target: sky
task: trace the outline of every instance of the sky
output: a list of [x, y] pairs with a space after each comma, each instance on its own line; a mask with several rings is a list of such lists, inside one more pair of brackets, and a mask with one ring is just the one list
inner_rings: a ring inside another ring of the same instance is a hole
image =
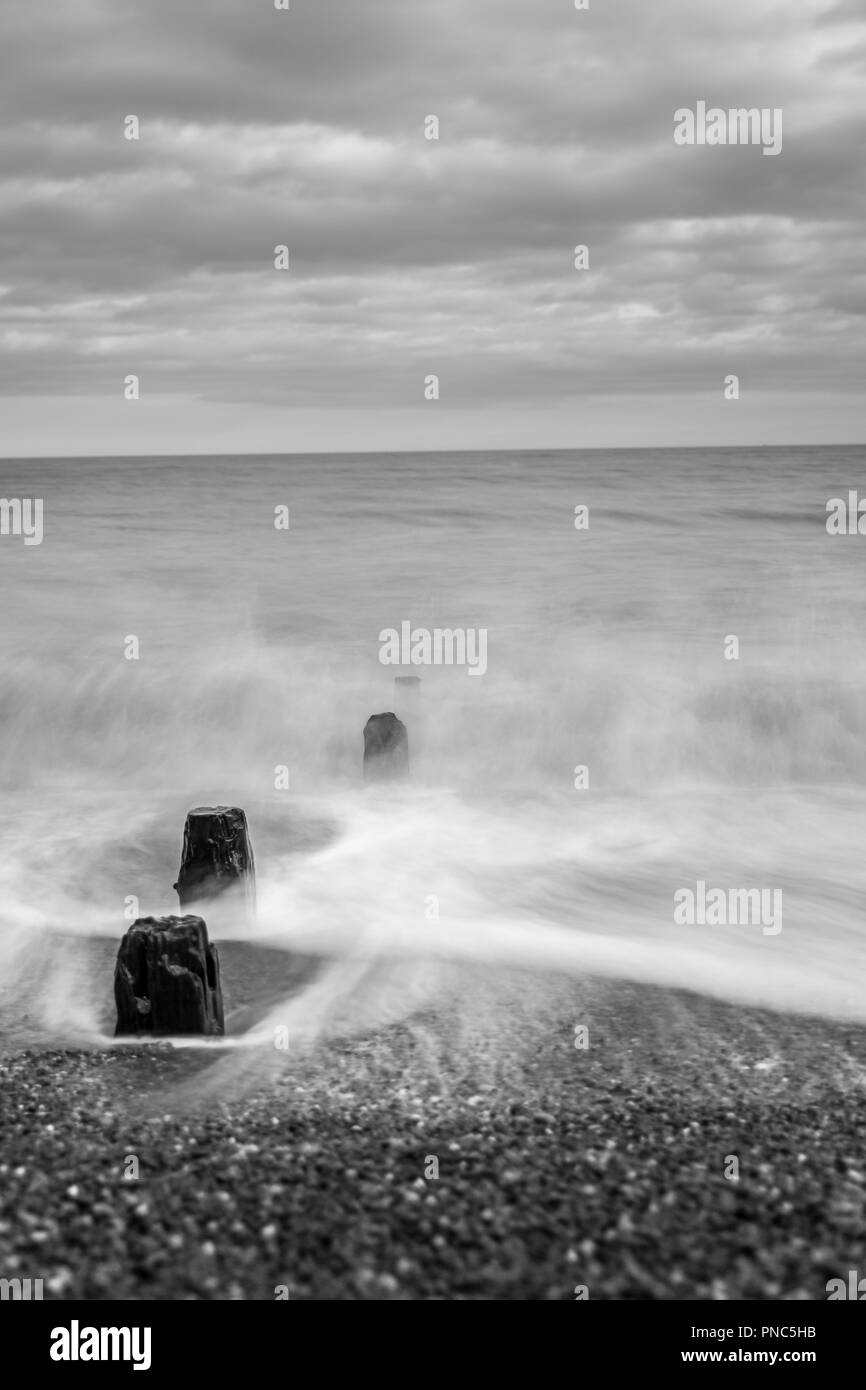
[[[73, 0], [2, 0], [0, 14], [0, 454], [18, 456], [708, 445], [863, 442], [866, 352], [866, 6], [862, 0], [590, 0], [586, 11], [560, 0], [291, 0], [287, 12], [268, 0]], [[783, 150], [773, 157], [756, 145], [682, 146], [673, 141], [676, 110], [712, 106], [782, 109]], [[275, 246], [289, 247], [289, 270], [275, 269]], [[588, 246], [588, 269], [575, 269], [575, 246]], [[139, 400], [124, 398], [129, 375], [139, 377]], [[138, 140], [124, 138], [126, 117], [138, 117]], [[438, 377], [438, 400], [424, 396], [428, 377]], [[438, 140], [424, 138], [430, 115], [438, 118]], [[729, 375], [739, 378], [739, 398], [724, 394]]]

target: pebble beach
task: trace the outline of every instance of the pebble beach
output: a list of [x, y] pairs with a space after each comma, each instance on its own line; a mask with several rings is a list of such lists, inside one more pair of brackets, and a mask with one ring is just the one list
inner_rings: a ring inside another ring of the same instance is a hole
[[455, 966], [436, 1007], [365, 1035], [325, 1038], [269, 1056], [160, 1043], [8, 1048], [0, 1054], [0, 1244], [5, 1277], [43, 1278], [45, 1299], [327, 1300], [825, 1299], [827, 1281], [863, 1265], [866, 1233], [866, 1028], [745, 1008], [689, 993], [602, 979], [572, 980]]

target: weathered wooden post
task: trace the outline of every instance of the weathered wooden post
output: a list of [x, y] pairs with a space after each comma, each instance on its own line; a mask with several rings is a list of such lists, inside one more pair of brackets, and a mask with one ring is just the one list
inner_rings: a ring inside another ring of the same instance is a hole
[[255, 901], [255, 869], [245, 812], [239, 807], [216, 806], [195, 808], [188, 813], [184, 830], [182, 860], [178, 880], [174, 887], [178, 893], [181, 906], [216, 897], [227, 889], [237, 886], [243, 887], [248, 909], [253, 909]]
[[407, 732], [411, 730], [413, 756], [417, 759], [423, 747], [423, 723], [421, 715], [421, 678], [416, 676], [395, 676], [394, 681], [394, 710], [397, 716], [407, 727]]
[[421, 678], [416, 676], [395, 676], [394, 683], [395, 700], [402, 697], [406, 699], [407, 706], [416, 703], [420, 696]]
[[225, 1031], [218, 951], [208, 940], [206, 924], [199, 916], [140, 917], [128, 930], [121, 941], [115, 969], [114, 988], [117, 1011], [116, 1036], [144, 1034], [154, 1036], [189, 1034], [222, 1035]]
[[364, 728], [364, 780], [375, 781], [392, 780], [407, 776], [409, 771], [408, 740], [406, 728], [393, 712], [371, 715]]
[[396, 676], [394, 680], [394, 698], [395, 712], [404, 722], [408, 721], [413, 731], [413, 748], [415, 745], [415, 728], [420, 708], [420, 693], [421, 681], [419, 677], [409, 676]]

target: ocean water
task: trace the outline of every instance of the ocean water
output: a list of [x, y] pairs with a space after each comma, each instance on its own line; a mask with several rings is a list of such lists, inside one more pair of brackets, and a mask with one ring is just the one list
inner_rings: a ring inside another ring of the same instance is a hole
[[[275, 1018], [314, 1033], [342, 1000], [365, 997], [364, 1026], [420, 1008], [435, 992], [436, 962], [463, 960], [574, 975], [604, 974], [679, 986], [734, 1000], [858, 1020], [866, 1018], [866, 537], [827, 535], [826, 501], [866, 482], [866, 448], [818, 448], [0, 461], [0, 496], [43, 498], [43, 543], [0, 536], [0, 962], [4, 1019], [40, 1037], [100, 1036], [100, 983], [82, 969], [77, 940], [121, 937], [132, 899], [142, 914], [171, 912], [186, 810], [217, 801], [246, 807], [258, 864], [258, 918], [253, 924], [226, 903], [211, 934], [323, 955], [328, 971], [256, 1024], [265, 1035]], [[393, 677], [421, 675], [420, 708], [407, 714], [413, 775], [406, 786], [364, 787], [361, 731], [369, 714], [395, 708]], [[486, 629], [487, 668], [383, 666], [379, 633], [407, 621], [417, 628]], [[771, 934], [759, 924], [677, 924], [673, 894], [702, 880], [709, 888], [782, 890], [782, 930]], [[577, 505], [589, 507], [589, 529], [574, 529]], [[290, 507], [289, 530], [274, 527], [277, 507]], [[729, 636], [739, 638], [739, 659], [724, 657]], [[575, 788], [576, 766], [588, 768], [588, 787]], [[138, 660], [125, 659], [129, 637], [138, 638]], [[288, 768], [288, 790], [275, 787], [279, 767]]]

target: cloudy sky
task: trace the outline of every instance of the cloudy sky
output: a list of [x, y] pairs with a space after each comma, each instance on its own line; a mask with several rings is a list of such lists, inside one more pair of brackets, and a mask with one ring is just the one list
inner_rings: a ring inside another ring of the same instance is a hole
[[[591, 0], [587, 12], [564, 0], [293, 0], [287, 13], [268, 0], [1, 0], [0, 401], [3, 455], [63, 455], [863, 441], [866, 322], [866, 5], [860, 0]], [[697, 104], [783, 108], [783, 153], [766, 158], [759, 147], [680, 147], [673, 141], [674, 111]], [[124, 377], [140, 376], [141, 400], [124, 401]], [[291, 270], [274, 269], [274, 246], [289, 245]], [[589, 246], [590, 269], [574, 270], [574, 246]], [[723, 399], [727, 374], [740, 377], [740, 400]], [[424, 378], [439, 376], [440, 400], [424, 400]], [[124, 139], [126, 116], [139, 117], [140, 140]], [[425, 139], [426, 116], [439, 117], [439, 141]]]

